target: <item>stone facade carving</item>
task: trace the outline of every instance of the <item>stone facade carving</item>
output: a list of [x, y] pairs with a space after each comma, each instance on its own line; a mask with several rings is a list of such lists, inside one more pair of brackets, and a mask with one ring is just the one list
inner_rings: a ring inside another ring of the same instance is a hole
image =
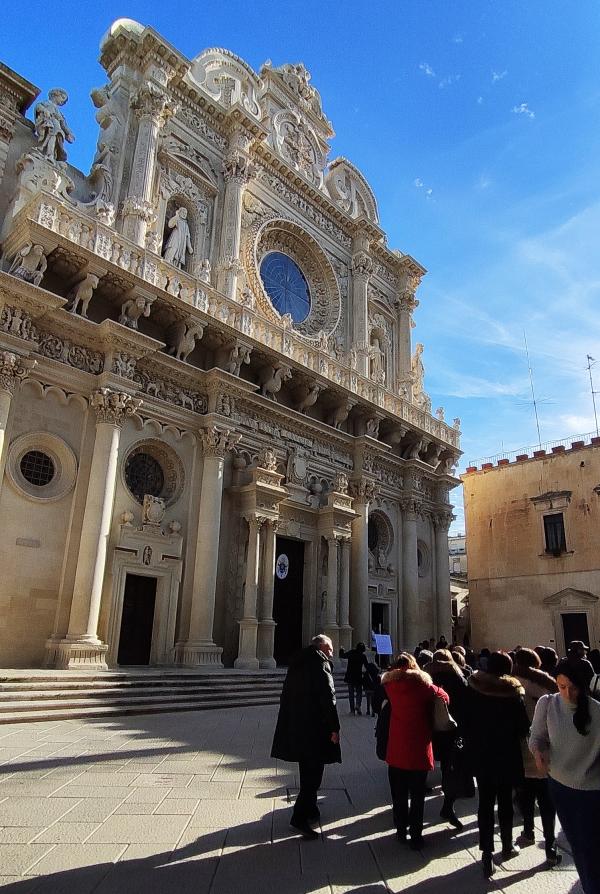
[[106, 388], [101, 388], [91, 394], [90, 399], [90, 405], [95, 412], [98, 423], [122, 426], [126, 419], [131, 417], [137, 413], [142, 403], [141, 400], [134, 399], [131, 395], [124, 392], [119, 392]]
[[54, 162], [65, 162], [67, 157], [64, 147], [65, 142], [72, 143], [75, 139], [60, 109], [66, 104], [68, 97], [66, 91], [57, 88], [49, 91], [47, 99], [36, 104], [34, 112], [35, 122], [35, 131], [38, 141], [38, 149], [42, 155]]
[[147, 296], [133, 296], [123, 303], [119, 320], [121, 324], [133, 329], [138, 329], [138, 322], [141, 317], [149, 317], [152, 305], [155, 298]]
[[231, 374], [236, 376], [240, 375], [242, 364], [250, 364], [251, 348], [241, 343], [236, 341], [230, 348], [227, 360], [225, 366], [226, 370]]
[[75, 344], [52, 333], [47, 332], [39, 334], [37, 349], [40, 354], [44, 356], [85, 372], [96, 375], [102, 371], [104, 362], [104, 355], [87, 347]]
[[13, 260], [7, 273], [38, 286], [40, 285], [47, 268], [47, 262], [44, 251], [44, 246], [28, 242], [25, 246], [18, 251]]
[[261, 395], [268, 397], [272, 400], [277, 401], [277, 395], [281, 389], [283, 382], [292, 379], [292, 374], [291, 369], [282, 363], [275, 366], [269, 365], [263, 368], [260, 373]]
[[233, 450], [241, 438], [241, 435], [234, 433], [229, 430], [221, 430], [214, 427], [200, 431], [198, 436], [204, 456], [215, 456], [223, 458], [227, 452]]
[[172, 230], [165, 244], [163, 255], [166, 261], [180, 268], [184, 267], [187, 253], [193, 254], [193, 248], [191, 243], [189, 227], [187, 223], [187, 209], [181, 206], [168, 221], [168, 227]]
[[179, 360], [187, 361], [188, 357], [194, 349], [197, 341], [201, 339], [204, 333], [204, 325], [198, 321], [191, 319], [185, 320], [180, 320], [174, 323], [169, 329], [166, 336], [168, 345], [167, 352]]
[[68, 310], [72, 313], [76, 314], [79, 310], [81, 316], [87, 319], [87, 311], [94, 292], [99, 283], [99, 277], [92, 273], [88, 273], [81, 281], [77, 283], [68, 297], [69, 301]]
[[165, 501], [161, 498], [149, 494], [145, 494], [143, 499], [142, 512], [142, 525], [148, 525], [154, 527], [159, 527], [163, 520], [165, 512]]
[[0, 391], [4, 391], [12, 395], [20, 382], [29, 375], [35, 364], [35, 360], [27, 360], [12, 352], [6, 351], [0, 351]]
[[431, 410], [431, 400], [424, 390], [424, 366], [422, 361], [423, 345], [419, 343], [416, 347], [415, 353], [413, 355], [411, 364], [413, 388], [412, 387], [413, 401], [418, 407], [423, 409], [430, 414]]

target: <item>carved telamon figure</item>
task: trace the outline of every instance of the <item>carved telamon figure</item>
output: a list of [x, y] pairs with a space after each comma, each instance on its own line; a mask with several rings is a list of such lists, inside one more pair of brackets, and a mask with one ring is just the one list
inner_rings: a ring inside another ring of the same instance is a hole
[[168, 226], [172, 231], [167, 240], [163, 254], [165, 261], [181, 268], [185, 265], [186, 257], [186, 252], [193, 254], [189, 227], [187, 223], [187, 208], [181, 206], [168, 221]]
[[29, 242], [23, 248], [18, 251], [9, 268], [8, 273], [33, 284], [39, 286], [42, 280], [47, 267], [47, 263], [43, 246]]
[[49, 91], [47, 100], [39, 102], [35, 107], [35, 132], [38, 139], [38, 147], [42, 154], [52, 161], [64, 162], [67, 157], [64, 147], [64, 142], [73, 143], [75, 138], [68, 126], [60, 109], [68, 101], [68, 94], [64, 90], [55, 88]]
[[143, 296], [139, 296], [128, 299], [122, 306], [119, 323], [133, 329], [138, 329], [138, 324], [139, 318], [143, 316], [149, 317], [152, 303], [156, 299]]

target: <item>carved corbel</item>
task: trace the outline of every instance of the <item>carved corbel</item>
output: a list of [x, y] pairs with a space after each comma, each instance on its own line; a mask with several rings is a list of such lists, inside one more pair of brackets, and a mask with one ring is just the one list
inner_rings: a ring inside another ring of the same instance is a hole
[[311, 381], [303, 390], [305, 395], [296, 403], [295, 409], [301, 413], [306, 414], [309, 408], [313, 406], [316, 403], [323, 388], [320, 384], [315, 381]]
[[167, 353], [177, 359], [185, 362], [196, 346], [196, 342], [202, 339], [205, 327], [204, 324], [192, 317], [189, 317], [175, 322], [169, 327], [166, 334], [167, 348]]

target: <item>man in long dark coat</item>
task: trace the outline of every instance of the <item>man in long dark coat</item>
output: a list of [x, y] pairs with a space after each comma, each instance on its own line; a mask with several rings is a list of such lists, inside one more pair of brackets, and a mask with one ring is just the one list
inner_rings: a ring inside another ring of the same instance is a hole
[[339, 725], [334, 685], [330, 661], [333, 655], [332, 640], [323, 634], [313, 638], [311, 645], [300, 652], [290, 665], [283, 688], [271, 756], [286, 761], [299, 762], [300, 789], [291, 818], [291, 826], [308, 839], [315, 839], [319, 836], [310, 825], [319, 821], [320, 816], [317, 804], [317, 793], [322, 781], [325, 763], [341, 763], [341, 751], [339, 743]]

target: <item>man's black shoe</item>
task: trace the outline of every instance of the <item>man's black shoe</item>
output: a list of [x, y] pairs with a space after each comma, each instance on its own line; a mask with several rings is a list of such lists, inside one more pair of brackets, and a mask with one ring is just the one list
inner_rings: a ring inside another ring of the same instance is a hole
[[492, 855], [488, 853], [482, 853], [482, 865], [484, 876], [489, 879], [495, 874], [496, 869], [493, 862]]
[[293, 819], [290, 822], [290, 827], [296, 831], [301, 833], [303, 838], [307, 840], [315, 840], [319, 838], [319, 834], [309, 826], [308, 821], [297, 821]]

